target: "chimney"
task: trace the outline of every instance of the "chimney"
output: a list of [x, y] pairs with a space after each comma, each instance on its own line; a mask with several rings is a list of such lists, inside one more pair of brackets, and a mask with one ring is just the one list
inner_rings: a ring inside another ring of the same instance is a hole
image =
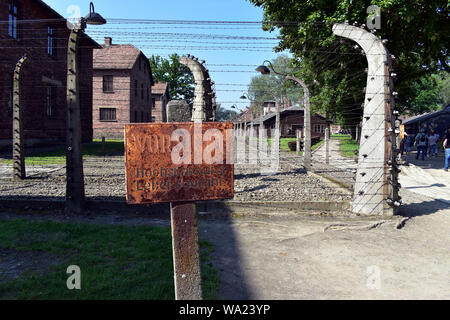
[[110, 37], [106, 37], [104, 38], [105, 40], [105, 46], [111, 46], [112, 44], [112, 38]]

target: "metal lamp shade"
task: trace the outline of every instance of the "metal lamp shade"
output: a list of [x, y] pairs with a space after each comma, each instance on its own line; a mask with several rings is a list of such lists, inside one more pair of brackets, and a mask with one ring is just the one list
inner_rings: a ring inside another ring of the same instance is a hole
[[86, 23], [92, 25], [103, 25], [107, 23], [107, 21], [99, 14], [95, 12], [91, 12], [90, 14], [85, 17]]
[[264, 75], [270, 74], [270, 72], [269, 68], [263, 65], [261, 65], [255, 69], [257, 71]]

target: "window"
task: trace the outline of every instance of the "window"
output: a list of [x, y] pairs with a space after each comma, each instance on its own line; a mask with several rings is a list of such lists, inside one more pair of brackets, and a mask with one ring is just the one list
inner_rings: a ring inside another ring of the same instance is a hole
[[156, 107], [156, 103], [155, 98], [152, 98], [152, 108], [155, 109]]
[[55, 110], [56, 92], [56, 88], [51, 86], [48, 86], [46, 89], [46, 113], [48, 117], [52, 117], [55, 116]]
[[10, 1], [8, 7], [8, 35], [10, 38], [17, 39], [18, 37], [17, 23], [18, 17], [18, 8], [14, 1]]
[[114, 92], [113, 80], [113, 76], [108, 75], [104, 75], [103, 78], [103, 92]]
[[116, 108], [100, 108], [100, 121], [116, 121]]
[[55, 31], [53, 27], [49, 26], [48, 27], [48, 38], [47, 53], [49, 56], [54, 57], [56, 56], [56, 44]]
[[144, 84], [141, 84], [141, 98], [143, 101], [144, 97]]
[[135, 80], [135, 95], [137, 98], [138, 94], [138, 82], [139, 81]]
[[154, 116], [152, 116], [152, 122], [155, 122], [156, 121], [156, 117]]
[[148, 123], [150, 119], [149, 118], [149, 114], [147, 111], [146, 116], [146, 120]]

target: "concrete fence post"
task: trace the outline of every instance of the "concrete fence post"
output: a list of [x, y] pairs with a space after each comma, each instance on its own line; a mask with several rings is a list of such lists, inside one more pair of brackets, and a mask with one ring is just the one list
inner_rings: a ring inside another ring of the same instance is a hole
[[287, 76], [286, 79], [295, 81], [303, 88], [304, 94], [304, 104], [305, 108], [304, 113], [304, 139], [303, 154], [304, 166], [306, 170], [311, 170], [311, 160], [312, 156], [311, 151], [311, 115], [310, 96], [310, 92], [308, 87], [304, 81], [294, 76]]
[[375, 35], [361, 28], [344, 24], [334, 24], [333, 29], [333, 34], [353, 40], [363, 49], [368, 61], [368, 72], [362, 129], [361, 133], [359, 157], [352, 207], [354, 212], [358, 213], [391, 216], [397, 212], [400, 205], [398, 177], [398, 169], [395, 158], [396, 158], [395, 127], [393, 114], [394, 101], [392, 89], [391, 68], [391, 57], [382, 40], [378, 39]]
[[301, 148], [301, 138], [302, 134], [300, 130], [298, 129], [296, 129], [296, 153], [299, 157], [300, 154]]
[[329, 162], [329, 160], [330, 152], [329, 154], [330, 138], [330, 132], [329, 128], [325, 128], [325, 162], [328, 166]]
[[26, 178], [25, 158], [24, 151], [23, 121], [23, 106], [21, 102], [21, 85], [22, 69], [24, 64], [27, 60], [26, 54], [17, 62], [14, 73], [13, 102], [13, 138], [12, 142], [13, 160], [13, 181], [20, 181]]

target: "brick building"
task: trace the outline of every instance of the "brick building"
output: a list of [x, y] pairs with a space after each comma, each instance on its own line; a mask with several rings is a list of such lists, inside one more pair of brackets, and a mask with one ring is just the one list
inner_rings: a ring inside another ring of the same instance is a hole
[[[295, 106], [280, 110], [280, 125], [281, 137], [295, 137], [296, 130], [300, 130], [303, 135], [304, 121], [304, 109]], [[311, 138], [319, 138], [323, 139], [325, 135], [325, 128], [329, 128], [332, 122], [319, 114], [311, 114]], [[276, 113], [273, 112], [260, 118], [252, 120], [257, 135], [259, 131], [260, 121], [263, 120], [264, 129], [268, 130], [268, 134], [270, 137], [270, 130], [275, 128]], [[247, 123], [247, 131], [251, 124], [252, 123]]]
[[166, 107], [170, 99], [168, 88], [168, 84], [163, 82], [158, 82], [154, 84], [151, 91], [152, 93], [152, 104], [153, 108], [152, 113], [152, 122], [167, 122]]
[[152, 122], [152, 102], [151, 98], [152, 94], [151, 89], [154, 83], [151, 68], [148, 58], [138, 49], [131, 45], [116, 45], [112, 43], [112, 38], [106, 37], [105, 42], [101, 49], [94, 50], [93, 74], [93, 119], [94, 137], [99, 138], [103, 137], [110, 138], [123, 139], [124, 133], [124, 125], [128, 123]]
[[[66, 116], [67, 48], [70, 31], [66, 20], [54, 10], [40, 0], [0, 0], [0, 35], [0, 148], [8, 148], [12, 142], [12, 124], [13, 74], [16, 63], [25, 53], [28, 59], [23, 68], [21, 87], [21, 103], [23, 107], [23, 118], [25, 145], [39, 144], [66, 143]], [[78, 53], [80, 72], [80, 99], [82, 134], [82, 141], [87, 142], [92, 141], [92, 57], [93, 49], [101, 46], [84, 34], [80, 41], [80, 48]]]

